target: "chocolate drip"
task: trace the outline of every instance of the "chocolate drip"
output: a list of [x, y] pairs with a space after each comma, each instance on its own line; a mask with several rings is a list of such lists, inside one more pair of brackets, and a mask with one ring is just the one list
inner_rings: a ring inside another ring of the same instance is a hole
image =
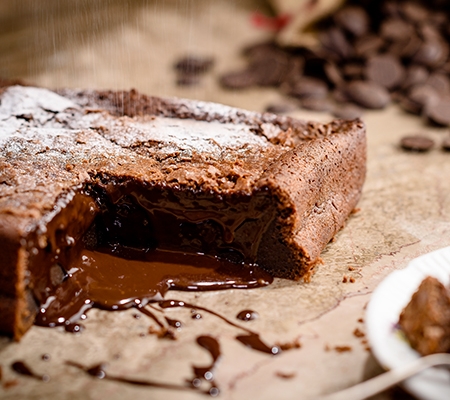
[[165, 318], [165, 319], [169, 326], [170, 326], [177, 329], [181, 329], [183, 325], [181, 321], [173, 319], [166, 317]]
[[219, 318], [228, 324], [232, 326], [246, 331], [249, 335], [239, 335], [235, 338], [245, 345], [255, 350], [274, 355], [278, 354], [282, 351], [279, 347], [275, 346], [270, 347], [263, 342], [260, 337], [258, 333], [241, 326], [237, 324], [223, 316], [211, 310], [204, 307], [198, 306], [181, 301], [177, 300], [164, 300], [158, 302], [159, 306], [164, 309], [167, 308], [184, 307], [189, 308], [193, 310], [201, 310], [209, 313]]
[[270, 347], [263, 342], [258, 334], [252, 333], [248, 335], [240, 335], [236, 336], [236, 339], [245, 345], [255, 350], [274, 355], [278, 355], [281, 351], [279, 347], [275, 346]]
[[173, 384], [147, 380], [139, 380], [117, 376], [111, 375], [106, 372], [106, 365], [102, 363], [95, 365], [91, 367], [86, 367], [78, 363], [70, 361], [66, 361], [66, 364], [77, 368], [96, 378], [130, 384], [140, 386], [153, 387], [165, 389], [188, 391], [195, 391], [200, 392], [204, 394], [210, 394], [210, 390], [204, 390], [197, 388], [193, 386]]
[[11, 366], [12, 369], [16, 372], [22, 375], [27, 376], [46, 382], [50, 380], [49, 376], [45, 374], [44, 375], [40, 375], [32, 371], [29, 366], [28, 366], [22, 361], [15, 361]]
[[84, 330], [84, 326], [82, 324], [76, 323], [68, 323], [64, 325], [64, 328], [66, 332], [75, 333], [79, 333]]
[[220, 392], [218, 388], [214, 382], [214, 370], [218, 361], [219, 361], [221, 355], [219, 342], [211, 336], [207, 335], [197, 337], [197, 343], [202, 347], [206, 349], [210, 354], [212, 358], [212, 364], [202, 367], [196, 366], [192, 366], [193, 372], [195, 377], [192, 381], [192, 385], [195, 387], [199, 387], [201, 384], [201, 380], [205, 380], [210, 382], [211, 386], [209, 390], [210, 394], [215, 396], [219, 394]]
[[164, 328], [164, 325], [159, 320], [152, 312], [145, 308], [141, 307], [137, 307], [138, 310], [143, 314], [149, 317], [153, 320], [162, 328]]
[[256, 312], [252, 310], [243, 310], [237, 314], [236, 318], [243, 321], [248, 321], [253, 320], [259, 317], [259, 314]]

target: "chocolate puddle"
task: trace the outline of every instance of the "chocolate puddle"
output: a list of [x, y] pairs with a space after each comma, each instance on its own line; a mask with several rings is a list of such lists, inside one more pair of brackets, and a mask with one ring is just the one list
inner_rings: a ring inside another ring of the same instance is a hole
[[55, 293], [48, 297], [46, 304], [42, 306], [36, 320], [36, 325], [47, 326], [64, 325], [75, 332], [82, 328], [74, 324], [92, 307], [108, 310], [123, 310], [161, 300], [167, 291], [173, 289], [189, 291], [203, 291], [233, 288], [246, 289], [270, 285], [273, 279], [269, 274], [254, 266], [234, 263], [211, 256], [156, 250], [150, 252], [126, 249], [127, 258], [117, 257], [118, 247], [95, 250], [82, 249], [80, 256], [71, 264], [68, 278], [55, 289]]

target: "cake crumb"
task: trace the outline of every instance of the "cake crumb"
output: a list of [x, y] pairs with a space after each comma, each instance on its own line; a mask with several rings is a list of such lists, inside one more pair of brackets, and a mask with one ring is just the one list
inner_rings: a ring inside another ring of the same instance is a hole
[[14, 379], [13, 380], [9, 380], [4, 382], [3, 383], [2, 385], [4, 389], [7, 389], [14, 386], [18, 385], [19, 381]]
[[345, 346], [336, 346], [335, 345], [334, 350], [339, 353], [348, 352], [352, 351], [352, 347], [347, 345], [343, 345]]
[[357, 321], [357, 322], [362, 323], [364, 322], [364, 319], [363, 318], [359, 318]]
[[368, 340], [364, 339], [361, 341], [361, 344], [366, 345], [368, 344]]
[[363, 332], [358, 328], [356, 328], [353, 333], [355, 337], [356, 337], [360, 338], [365, 336], [365, 333]]
[[355, 278], [354, 277], [350, 277], [349, 279], [350, 283], [354, 283], [355, 282]]
[[349, 267], [348, 268], [349, 271], [354, 271], [355, 269], [355, 268], [351, 266]]
[[371, 351], [371, 347], [369, 346], [367, 346], [363, 349], [366, 349], [364, 350], [370, 352]]
[[284, 372], [278, 371], [274, 374], [278, 377], [284, 379], [291, 379], [295, 377], [296, 375], [296, 373], [294, 372]]
[[276, 343], [276, 346], [280, 348], [282, 351], [286, 351], [288, 350], [301, 348], [301, 344], [299, 340], [300, 339], [295, 339], [294, 341], [286, 343]]
[[348, 281], [348, 279], [346, 275], [344, 275], [342, 281], [343, 283], [347, 283]]

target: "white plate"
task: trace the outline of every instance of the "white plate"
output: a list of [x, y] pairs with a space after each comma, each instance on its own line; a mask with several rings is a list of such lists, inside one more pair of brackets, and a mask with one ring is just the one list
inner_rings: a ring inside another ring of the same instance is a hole
[[[383, 368], [390, 370], [402, 366], [421, 356], [410, 347], [399, 330], [397, 325], [400, 314], [405, 306], [409, 303], [411, 297], [425, 277], [432, 276], [438, 278], [446, 287], [450, 281], [450, 246], [442, 249], [426, 254], [411, 261], [405, 269], [396, 271], [387, 276], [376, 289], [373, 293], [367, 308], [366, 319], [367, 335], [374, 355]], [[442, 369], [431, 368], [403, 382], [403, 387], [412, 394], [421, 399], [432, 400], [450, 400], [450, 371]]]

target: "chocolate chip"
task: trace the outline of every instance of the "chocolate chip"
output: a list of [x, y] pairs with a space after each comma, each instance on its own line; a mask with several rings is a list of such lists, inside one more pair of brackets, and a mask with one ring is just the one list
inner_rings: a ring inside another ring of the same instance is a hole
[[404, 42], [406, 37], [407, 38], [414, 32], [414, 27], [409, 23], [400, 18], [389, 18], [382, 22], [380, 28], [380, 35], [384, 38], [393, 41], [400, 41]]
[[430, 150], [434, 145], [434, 141], [426, 136], [419, 134], [411, 135], [403, 137], [400, 141], [400, 146], [405, 150], [417, 152], [425, 152]]
[[346, 92], [350, 99], [351, 99], [358, 104], [366, 108], [373, 109], [382, 109], [390, 103], [390, 97], [389, 93], [385, 88], [378, 84], [374, 82], [363, 81], [359, 80], [360, 81], [353, 81], [349, 83], [346, 89]]
[[328, 50], [335, 55], [340, 59], [347, 59], [351, 57], [354, 53], [354, 51], [341, 29], [337, 27], [332, 27], [327, 30], [319, 34], [319, 39], [324, 48]]
[[414, 101], [406, 96], [400, 96], [397, 100], [398, 105], [405, 111], [416, 115], [420, 115], [423, 107], [422, 105]]
[[284, 80], [284, 78], [291, 66], [289, 56], [282, 51], [268, 48], [264, 50], [260, 47], [259, 51], [254, 50], [252, 54], [249, 69], [254, 75], [257, 85], [262, 86], [279, 86]]
[[432, 68], [440, 65], [444, 63], [448, 56], [449, 50], [448, 46], [443, 40], [439, 39], [428, 39], [420, 44], [412, 59], [415, 62]]
[[406, 1], [401, 4], [400, 13], [407, 19], [412, 22], [418, 22], [426, 20], [428, 17], [428, 10], [421, 5], [415, 2], [408, 2]]
[[334, 17], [335, 23], [346, 31], [357, 37], [366, 34], [369, 28], [369, 18], [367, 13], [362, 7], [354, 6], [349, 6], [337, 11]]
[[265, 110], [267, 112], [277, 114], [283, 114], [291, 112], [297, 109], [298, 107], [294, 104], [292, 103], [281, 102], [277, 103], [274, 103], [267, 106]]
[[210, 70], [214, 63], [213, 58], [209, 57], [204, 57], [189, 55], [178, 60], [174, 65], [175, 69], [181, 73], [186, 74], [192, 75], [205, 73]]
[[442, 142], [441, 146], [443, 150], [448, 151], [450, 151], [450, 136], [447, 136]]
[[294, 97], [299, 98], [313, 97], [316, 98], [322, 98], [326, 97], [328, 92], [328, 88], [325, 82], [319, 79], [312, 77], [307, 77], [305, 76], [296, 81], [294, 85], [288, 88], [288, 94]]
[[402, 85], [403, 88], [408, 88], [416, 84], [423, 83], [428, 79], [429, 75], [428, 71], [425, 67], [420, 65], [412, 64], [406, 69], [406, 73]]
[[418, 84], [413, 86], [412, 86], [408, 92], [408, 96], [410, 100], [418, 105], [421, 111], [424, 108], [437, 102], [439, 98], [439, 94], [437, 92], [435, 88], [430, 85], [426, 84]]
[[450, 96], [446, 95], [439, 98], [439, 100], [434, 102], [429, 103], [425, 108], [425, 114], [431, 122], [439, 125], [446, 126], [450, 125]]
[[300, 100], [300, 103], [301, 107], [307, 110], [313, 111], [324, 112], [328, 112], [332, 110], [332, 105], [331, 101], [327, 98], [306, 97], [306, 98]]
[[400, 85], [404, 76], [404, 69], [400, 62], [399, 58], [390, 54], [381, 54], [370, 57], [367, 61], [365, 73], [368, 79], [380, 84], [386, 88], [391, 89]]
[[384, 45], [384, 41], [380, 36], [376, 35], [371, 34], [371, 35], [364, 36], [358, 39], [354, 44], [356, 55], [362, 57], [366, 57], [377, 53]]
[[433, 72], [429, 77], [426, 82], [429, 85], [436, 89], [437, 93], [442, 94], [449, 93], [450, 91], [450, 82], [449, 78], [446, 74], [438, 72]]
[[324, 66], [324, 72], [329, 81], [333, 84], [337, 86], [343, 85], [344, 81], [344, 80], [340, 71], [336, 64], [332, 62], [326, 62]]
[[342, 72], [346, 79], [355, 80], [362, 79], [364, 74], [364, 66], [361, 64], [356, 62], [352, 62], [350, 63], [344, 64], [342, 67]]
[[224, 87], [230, 89], [243, 89], [248, 88], [256, 84], [256, 78], [253, 72], [248, 69], [244, 69], [246, 70], [232, 72], [222, 75], [220, 79], [220, 84]]
[[333, 116], [337, 118], [349, 120], [350, 120], [362, 117], [363, 112], [361, 108], [351, 103], [343, 103], [345, 104], [340, 104], [334, 107], [332, 111]]
[[198, 85], [201, 81], [198, 75], [190, 74], [184, 74], [177, 77], [176, 84], [179, 86], [191, 86]]

